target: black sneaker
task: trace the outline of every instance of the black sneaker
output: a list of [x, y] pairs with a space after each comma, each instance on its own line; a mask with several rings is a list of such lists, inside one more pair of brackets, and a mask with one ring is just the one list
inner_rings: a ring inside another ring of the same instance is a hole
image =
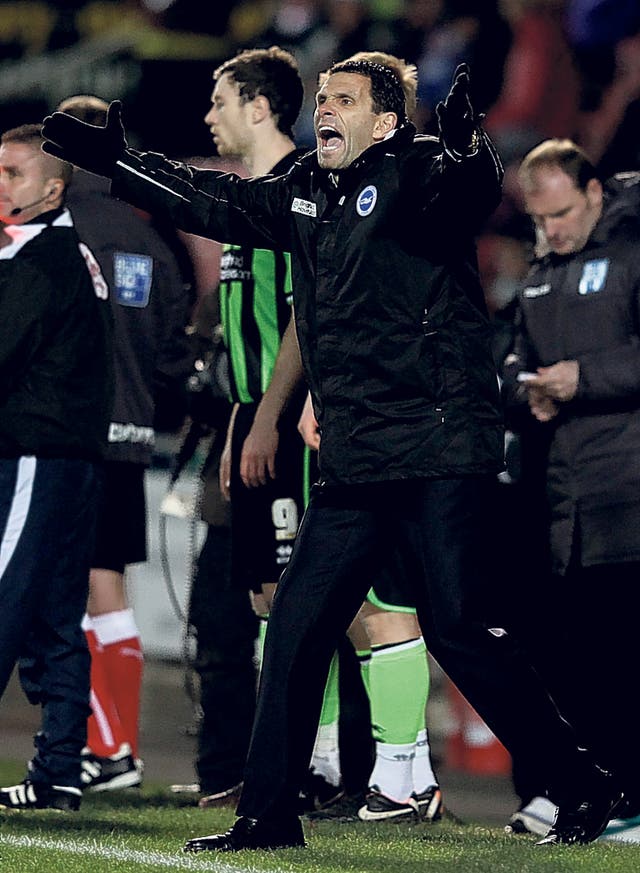
[[335, 785], [311, 768], [308, 773], [306, 781], [299, 794], [299, 814], [303, 815], [326, 808], [333, 804], [345, 794], [342, 785]]
[[586, 844], [596, 840], [606, 828], [609, 821], [621, 804], [623, 797], [622, 792], [612, 787], [608, 792], [603, 792], [573, 805], [563, 805], [558, 808], [551, 828], [546, 835], [535, 844], [539, 846], [563, 844], [567, 845], [576, 844]]
[[4, 787], [0, 789], [0, 808], [5, 809], [23, 810], [52, 809], [64, 812], [77, 811], [80, 806], [82, 791], [76, 787], [49, 785], [38, 782], [36, 783], [27, 778], [22, 782], [10, 787]]
[[638, 795], [632, 796], [625, 790], [624, 797], [622, 801], [616, 809], [616, 817], [620, 819], [633, 819], [640, 816], [640, 798]]
[[81, 761], [82, 770], [81, 779], [83, 790], [100, 791], [116, 790], [139, 786], [142, 781], [142, 761], [138, 766], [134, 759], [130, 747], [127, 743], [123, 743], [117, 753], [108, 757], [100, 757], [95, 755], [88, 749], [83, 750]]
[[377, 785], [371, 786], [366, 794], [365, 803], [358, 811], [359, 819], [365, 821], [376, 821], [402, 818], [408, 816], [415, 817], [419, 815], [419, 808], [417, 800], [413, 797], [408, 798], [405, 802], [396, 801], [383, 794]]
[[314, 821], [323, 820], [329, 820], [346, 822], [359, 820], [358, 816], [358, 812], [366, 800], [364, 791], [353, 795], [344, 794], [332, 803], [319, 810], [314, 810], [306, 813], [305, 816], [308, 820]]
[[537, 795], [512, 814], [505, 828], [506, 833], [519, 835], [532, 834], [543, 836], [547, 834], [554, 821], [557, 808], [550, 799]]
[[417, 803], [420, 817], [425, 821], [434, 822], [439, 821], [442, 817], [442, 811], [443, 807], [441, 790], [436, 784], [428, 788], [423, 792], [419, 793], [413, 792], [411, 796]]

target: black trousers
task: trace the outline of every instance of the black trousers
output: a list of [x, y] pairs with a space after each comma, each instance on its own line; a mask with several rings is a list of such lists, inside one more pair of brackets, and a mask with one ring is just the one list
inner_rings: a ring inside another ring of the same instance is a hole
[[95, 464], [81, 459], [50, 459], [23, 457], [0, 461], [0, 697], [4, 691], [15, 664], [19, 662], [20, 681], [29, 701], [41, 707], [41, 729], [35, 738], [36, 753], [31, 761], [29, 776], [34, 782], [80, 788], [80, 753], [86, 742], [86, 722], [89, 715], [90, 657], [80, 623], [86, 608], [90, 562], [93, 547], [98, 499], [99, 471]]
[[258, 620], [251, 607], [248, 592], [232, 585], [230, 567], [230, 530], [225, 527], [208, 526], [206, 539], [199, 556], [197, 572], [193, 585], [190, 607], [190, 620], [197, 632], [197, 652], [194, 666], [200, 677], [200, 702], [203, 715], [199, 733], [196, 766], [202, 794], [211, 794], [228, 789], [241, 781], [254, 717], [257, 679], [254, 657], [254, 644], [258, 630]]
[[564, 717], [572, 724], [580, 745], [593, 750], [598, 762], [615, 774], [629, 804], [640, 811], [640, 757], [637, 740], [639, 727], [636, 696], [637, 668], [640, 652], [638, 617], [640, 613], [640, 563], [630, 562], [586, 567], [572, 565], [565, 576], [550, 576], [547, 582], [549, 594], [530, 608], [530, 617], [536, 624], [529, 627], [529, 640], [542, 639], [543, 645], [538, 647], [536, 665]]
[[498, 521], [493, 514], [496, 484], [493, 476], [463, 479], [413, 480], [357, 486], [314, 488], [289, 563], [281, 579], [269, 623], [257, 709], [238, 814], [269, 819], [295, 814], [297, 794], [311, 756], [330, 658], [365, 597], [377, 567], [388, 561], [389, 542], [401, 549], [428, 649], [514, 757], [528, 755], [541, 770], [559, 803], [575, 789], [585, 766], [571, 728], [563, 721], [533, 668], [510, 644], [510, 638], [491, 635], [494, 588], [503, 589], [493, 554]]

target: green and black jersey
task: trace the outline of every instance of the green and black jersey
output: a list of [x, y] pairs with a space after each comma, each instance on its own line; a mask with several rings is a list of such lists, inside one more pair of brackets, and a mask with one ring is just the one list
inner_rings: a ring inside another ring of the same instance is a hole
[[[292, 288], [290, 257], [288, 253], [254, 248], [247, 246], [225, 245], [221, 259], [220, 290], [221, 319], [225, 342], [229, 351], [231, 396], [233, 402], [258, 403], [269, 385], [282, 337], [291, 316]], [[293, 151], [273, 168], [272, 175], [282, 175], [290, 169], [301, 152]]]
[[290, 259], [288, 253], [258, 249], [247, 246], [226, 245], [223, 250], [220, 278], [220, 295], [221, 317], [225, 342], [229, 351], [231, 395], [233, 402], [248, 403], [259, 402], [270, 382], [282, 335], [290, 319], [292, 298]]

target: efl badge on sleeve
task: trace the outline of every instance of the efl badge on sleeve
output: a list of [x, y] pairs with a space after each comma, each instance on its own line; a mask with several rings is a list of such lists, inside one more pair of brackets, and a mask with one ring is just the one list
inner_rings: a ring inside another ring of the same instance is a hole
[[114, 291], [117, 302], [122, 305], [140, 308], [146, 307], [148, 303], [153, 275], [153, 259], [146, 255], [131, 253], [115, 252], [114, 257]]
[[581, 278], [579, 284], [578, 289], [579, 295], [585, 295], [600, 292], [605, 284], [609, 267], [609, 258], [588, 261], [584, 264]]

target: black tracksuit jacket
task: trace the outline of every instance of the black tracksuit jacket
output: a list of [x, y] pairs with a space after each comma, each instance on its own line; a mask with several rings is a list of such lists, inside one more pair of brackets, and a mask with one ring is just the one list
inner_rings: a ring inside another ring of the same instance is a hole
[[546, 470], [546, 490], [551, 518], [551, 546], [554, 571], [563, 574], [574, 559], [583, 567], [640, 560], [640, 176], [614, 179], [606, 188], [603, 213], [582, 251], [564, 256], [551, 254], [534, 263], [519, 296], [519, 312], [514, 350], [505, 369], [505, 390], [509, 407], [527, 403], [517, 385], [517, 373], [567, 360], [578, 360], [580, 374], [576, 398], [560, 405], [559, 414], [544, 427], [550, 444]]
[[118, 164], [111, 191], [146, 209], [165, 212], [183, 229], [218, 240], [291, 250], [296, 324], [303, 363], [322, 433], [319, 463], [322, 478], [332, 483], [358, 483], [422, 477], [454, 477], [499, 471], [503, 456], [502, 418], [495, 370], [490, 349], [490, 328], [476, 266], [474, 235], [499, 201], [502, 170], [487, 138], [476, 155], [458, 163], [444, 154], [437, 139], [416, 135], [409, 124], [388, 139], [367, 149], [349, 168], [334, 175], [319, 167], [315, 152], [302, 157], [286, 176], [244, 179], [210, 170], [196, 170], [153, 154], [128, 150]]
[[0, 249], [0, 457], [9, 458], [32, 455], [43, 458], [71, 458], [99, 460], [105, 447], [112, 390], [108, 288], [90, 251], [81, 245], [67, 209], [58, 209], [43, 214], [22, 226], [10, 226], [5, 231], [12, 241]]

